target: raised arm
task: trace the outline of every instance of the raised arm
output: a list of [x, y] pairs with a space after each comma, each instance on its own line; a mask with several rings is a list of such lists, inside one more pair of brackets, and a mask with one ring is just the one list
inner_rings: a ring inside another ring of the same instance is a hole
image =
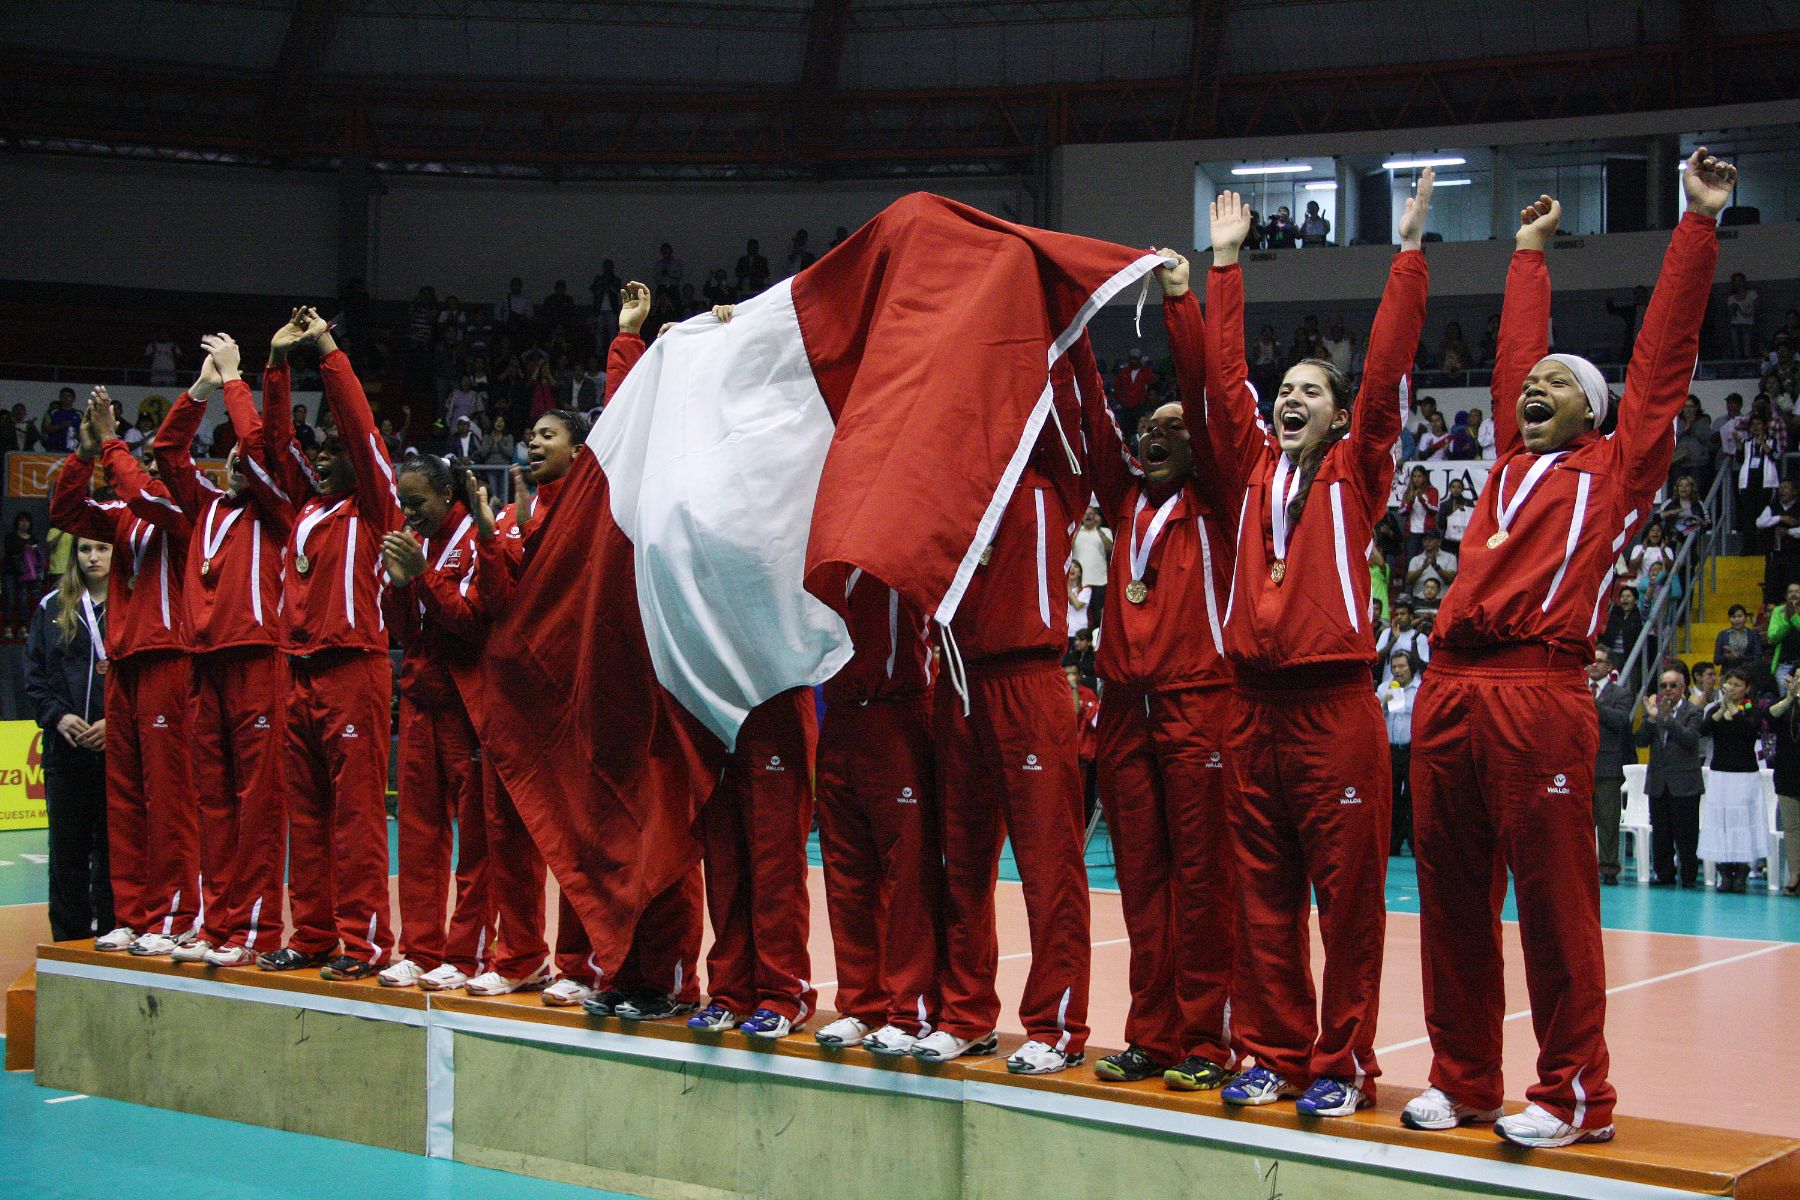
[[74, 536], [112, 543], [119, 541], [119, 517], [127, 511], [122, 501], [99, 501], [92, 498], [88, 490], [93, 471], [93, 461], [76, 453], [67, 457], [57, 473], [51, 495], [49, 518], [52, 525]]
[[1173, 358], [1184, 423], [1190, 436], [1190, 448], [1196, 456], [1192, 479], [1214, 513], [1228, 515], [1241, 498], [1241, 492], [1228, 492], [1223, 475], [1209, 460], [1203, 468], [1199, 455], [1206, 448], [1208, 411], [1207, 376], [1207, 328], [1197, 297], [1192, 293], [1189, 261], [1169, 248], [1160, 252], [1177, 260], [1175, 268], [1158, 268], [1156, 274], [1164, 293], [1164, 317]]
[[345, 353], [337, 347], [327, 325], [313, 308], [306, 310], [306, 338], [316, 344], [320, 354], [320, 370], [327, 402], [330, 406], [344, 452], [354, 467], [359, 514], [381, 533], [399, 529], [404, 523], [396, 492], [394, 470], [384, 441], [380, 435], [364, 391]]
[[1400, 395], [1404, 379], [1410, 374], [1424, 323], [1429, 274], [1421, 246], [1435, 180], [1435, 170], [1426, 167], [1420, 174], [1414, 195], [1407, 199], [1400, 223], [1402, 250], [1394, 259], [1369, 339], [1361, 385], [1351, 415], [1348, 448], [1357, 463], [1368, 495], [1385, 503], [1394, 466], [1393, 449], [1401, 430]]
[[1525, 379], [1533, 367], [1549, 353], [1549, 326], [1552, 289], [1544, 253], [1560, 222], [1560, 203], [1545, 195], [1523, 210], [1505, 285], [1503, 308], [1490, 384], [1496, 457], [1504, 456], [1520, 444], [1516, 409]]
[[219, 489], [199, 471], [192, 458], [192, 446], [207, 408], [204, 396], [217, 382], [216, 374], [207, 382], [206, 373], [214, 368], [208, 356], [200, 380], [178, 398], [165, 417], [152, 442], [152, 450], [164, 482], [190, 519], [196, 519], [203, 507], [218, 494]]
[[1088, 481], [1107, 519], [1116, 522], [1120, 520], [1125, 497], [1139, 473], [1124, 442], [1123, 436], [1107, 403], [1104, 387], [1088, 336], [1085, 331], [1070, 348], [1066, 357], [1053, 372], [1053, 382], [1058, 371], [1072, 371], [1070, 380], [1078, 397], [1089, 460]]
[[303, 309], [296, 308], [290, 321], [277, 330], [271, 340], [270, 356], [263, 375], [263, 423], [262, 460], [296, 507], [319, 491], [319, 480], [303, 448], [297, 441], [292, 415], [290, 350], [306, 337], [307, 323]]
[[1689, 158], [1683, 181], [1689, 206], [1673, 235], [1631, 357], [1619, 410], [1614, 452], [1635, 503], [1645, 502], [1665, 483], [1674, 451], [1674, 423], [1684, 404], [1698, 355], [1699, 338], [1718, 255], [1716, 216], [1730, 198], [1736, 179], [1736, 168], [1709, 155], [1703, 146]]
[[112, 406], [105, 388], [94, 388], [81, 432], [83, 450], [97, 441], [100, 456], [116, 496], [126, 504], [132, 515], [170, 534], [185, 539], [192, 531], [192, 521], [176, 502], [167, 487], [151, 478], [125, 444], [117, 437]]
[[605, 402], [609, 405], [629, 372], [647, 351], [640, 332], [650, 308], [650, 290], [640, 282], [632, 281], [622, 289], [619, 330], [608, 347], [605, 395]]
[[1208, 276], [1207, 319], [1201, 332], [1204, 348], [1204, 438], [1193, 443], [1196, 477], [1206, 471], [1218, 476], [1221, 492], [1234, 498], [1241, 497], [1254, 460], [1272, 453], [1274, 443], [1261, 423], [1245, 357], [1243, 281], [1238, 262], [1239, 250], [1250, 231], [1250, 211], [1236, 192], [1223, 192], [1211, 205], [1213, 267]]
[[202, 339], [202, 345], [223, 381], [224, 400], [237, 440], [237, 460], [244, 476], [248, 480], [250, 496], [261, 517], [269, 522], [284, 538], [295, 520], [295, 501], [267, 465], [270, 460], [266, 439], [268, 430], [258, 413], [249, 388], [241, 377], [239, 348], [227, 335], [219, 334]]

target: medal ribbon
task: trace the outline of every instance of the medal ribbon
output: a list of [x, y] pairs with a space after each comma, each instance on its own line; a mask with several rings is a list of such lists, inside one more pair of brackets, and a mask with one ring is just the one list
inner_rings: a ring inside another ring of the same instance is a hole
[[104, 664], [107, 660], [105, 642], [91, 598], [84, 588], [82, 599], [83, 616], [88, 629], [97, 660]]
[[1145, 534], [1145, 540], [1140, 548], [1138, 540], [1138, 518], [1147, 507], [1147, 495], [1140, 493], [1134, 510], [1130, 533], [1129, 549], [1131, 576], [1133, 581], [1141, 581], [1144, 577], [1153, 548], [1181, 496], [1179, 488], [1157, 509]]
[[1288, 509], [1297, 493], [1300, 481], [1300, 473], [1293, 470], [1292, 461], [1286, 453], [1281, 453], [1279, 459], [1271, 494], [1272, 513], [1271, 518], [1274, 560], [1278, 562], [1284, 561], [1287, 556], [1288, 526]]
[[1504, 487], [1511, 462], [1503, 470], [1495, 492], [1495, 515], [1499, 532], [1507, 533], [1511, 524], [1544, 475], [1565, 452], [1557, 451], [1542, 457], [1531, 467], [1511, 501], [1507, 502], [1504, 497]]
[[230, 514], [219, 527], [215, 537], [214, 530], [214, 522], [217, 510], [222, 502], [222, 497], [215, 500], [208, 510], [203, 531], [203, 562], [208, 563], [216, 556], [226, 535], [245, 510], [241, 507], [233, 508]]
[[317, 524], [333, 515], [348, 502], [347, 498], [328, 508], [321, 507], [300, 522], [295, 533], [295, 557], [304, 557], [308, 537]]

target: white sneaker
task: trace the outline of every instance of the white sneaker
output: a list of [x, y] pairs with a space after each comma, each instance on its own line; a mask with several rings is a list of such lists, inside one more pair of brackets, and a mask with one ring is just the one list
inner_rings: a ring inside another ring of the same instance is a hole
[[1435, 1087], [1429, 1087], [1407, 1103], [1400, 1119], [1407, 1128], [1423, 1131], [1439, 1131], [1451, 1129], [1466, 1124], [1495, 1122], [1503, 1113], [1503, 1108], [1479, 1109], [1454, 1101], [1445, 1093]]
[[94, 940], [94, 948], [99, 951], [120, 951], [128, 949], [138, 936], [136, 932], [128, 927], [120, 926], [103, 935], [97, 936]]
[[1084, 1060], [1084, 1053], [1066, 1054], [1041, 1041], [1027, 1040], [1005, 1061], [1009, 1073], [1028, 1075], [1041, 1075], [1059, 1072], [1071, 1066], [1078, 1065]]
[[540, 997], [543, 1004], [553, 1007], [572, 1007], [579, 1006], [586, 1000], [595, 994], [595, 990], [581, 984], [572, 978], [565, 976], [544, 989]]
[[378, 973], [377, 978], [381, 986], [392, 988], [411, 987], [417, 985], [425, 972], [408, 958], [401, 958]]
[[252, 965], [256, 958], [255, 952], [241, 946], [227, 946], [227, 947], [210, 950], [204, 955], [204, 961], [209, 965], [216, 967], [235, 967]]
[[815, 1039], [821, 1045], [833, 1048], [853, 1048], [863, 1044], [869, 1031], [865, 1024], [855, 1018], [845, 1016], [836, 1020], [815, 1033]]
[[170, 955], [184, 943], [177, 939], [159, 934], [147, 933], [139, 936], [127, 948], [130, 955], [140, 957], [165, 956]]
[[919, 1040], [917, 1036], [895, 1026], [888, 1025], [863, 1038], [862, 1048], [873, 1054], [885, 1056], [904, 1056], [911, 1055]]
[[468, 981], [464, 988], [468, 995], [481, 997], [491, 997], [505, 995], [520, 991], [542, 990], [549, 982], [549, 969], [546, 965], [524, 979], [510, 979], [492, 971], [485, 972]]
[[1567, 1123], [1533, 1102], [1520, 1113], [1500, 1118], [1495, 1124], [1495, 1132], [1505, 1140], [1517, 1145], [1533, 1148], [1558, 1148], [1578, 1143], [1598, 1143], [1612, 1141], [1616, 1128], [1610, 1124], [1602, 1128], [1582, 1129]]
[[172, 960], [177, 963], [200, 963], [213, 948], [210, 942], [198, 938], [176, 948], [171, 954]]
[[453, 965], [446, 963], [418, 977], [417, 984], [423, 991], [441, 991], [464, 987], [469, 981], [469, 976]]
[[926, 1037], [917, 1040], [911, 1051], [914, 1056], [929, 1062], [947, 1062], [961, 1056], [992, 1054], [997, 1048], [998, 1042], [997, 1035], [991, 1032], [977, 1038], [964, 1040], [944, 1031], [940, 1030]]

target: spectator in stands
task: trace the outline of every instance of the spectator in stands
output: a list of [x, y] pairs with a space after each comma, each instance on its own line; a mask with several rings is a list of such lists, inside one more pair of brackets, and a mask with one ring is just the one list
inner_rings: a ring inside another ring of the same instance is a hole
[[472, 376], [464, 374], [454, 389], [445, 398], [441, 428], [455, 429], [459, 419], [466, 419], [474, 424], [483, 407], [481, 397], [475, 390]]
[[308, 408], [304, 405], [294, 405], [292, 410], [293, 430], [294, 439], [302, 448], [310, 453], [318, 444], [317, 432], [312, 425], [308, 423]]
[[1430, 648], [1426, 633], [1414, 626], [1414, 608], [1410, 600], [1402, 596], [1392, 603], [1392, 619], [1377, 641], [1378, 683], [1384, 684], [1393, 679], [1392, 658], [1403, 654], [1412, 656], [1413, 675], [1420, 675], [1430, 659]]
[[1642, 632], [1644, 623], [1638, 590], [1633, 583], [1624, 583], [1619, 586], [1616, 598], [1609, 609], [1605, 626], [1599, 641], [1607, 650], [1615, 663], [1624, 664]]
[[[1773, 736], [1774, 745], [1770, 763], [1774, 774], [1774, 786], [1779, 802], [1781, 828], [1790, 842], [1800, 831], [1800, 710], [1800, 673], [1793, 673], [1778, 698], [1768, 711], [1766, 725]], [[1790, 844], [1787, 850], [1784, 895], [1800, 897], [1800, 853]]]
[[1710, 528], [1710, 522], [1699, 496], [1699, 489], [1692, 476], [1683, 476], [1675, 481], [1673, 495], [1659, 511], [1657, 518], [1668, 532], [1670, 541], [1678, 546], [1691, 534]]
[[1724, 397], [1726, 415], [1715, 427], [1715, 433], [1718, 443], [1718, 451], [1723, 462], [1735, 463], [1747, 432], [1747, 424], [1744, 414], [1744, 398], [1741, 393], [1733, 392]]
[[47, 568], [45, 550], [35, 528], [35, 518], [31, 512], [23, 511], [17, 514], [5, 539], [4, 556], [0, 563], [0, 581], [3, 585], [4, 617], [0, 634], [9, 640], [23, 637], [34, 607], [43, 591]]
[[1092, 592], [1084, 583], [1081, 564], [1071, 561], [1067, 567], [1065, 584], [1068, 627], [1071, 632], [1070, 649], [1073, 649], [1072, 631], [1091, 628]]
[[528, 397], [527, 411], [533, 424], [546, 413], [561, 407], [557, 393], [554, 375], [547, 355], [534, 349], [528, 356], [524, 365], [526, 393]]
[[1474, 432], [1476, 447], [1476, 458], [1490, 460], [1496, 457], [1495, 431], [1493, 421], [1478, 407], [1469, 410], [1467, 423]]
[[1621, 320], [1625, 326], [1616, 362], [1623, 363], [1629, 362], [1632, 350], [1649, 298], [1649, 288], [1640, 285], [1634, 288], [1630, 302], [1619, 302], [1610, 299], [1606, 301], [1606, 311]]
[[1446, 325], [1437, 356], [1437, 363], [1440, 369], [1446, 372], [1461, 372], [1467, 370], [1472, 364], [1472, 358], [1459, 322], [1450, 320]]
[[1717, 634], [1712, 656], [1721, 669], [1742, 667], [1758, 673], [1764, 667], [1768, 650], [1761, 632], [1750, 625], [1748, 611], [1743, 604], [1733, 604], [1728, 611], [1729, 626]]
[[1290, 209], [1284, 205], [1278, 208], [1263, 230], [1266, 247], [1270, 249], [1280, 249], [1293, 248], [1297, 243], [1297, 228], [1292, 219]]
[[406, 447], [391, 418], [384, 417], [379, 421], [378, 432], [389, 453], [390, 461], [397, 462], [405, 457]]
[[1771, 611], [1767, 628], [1767, 641], [1771, 651], [1770, 669], [1774, 674], [1778, 687], [1785, 690], [1787, 677], [1794, 672], [1794, 662], [1800, 655], [1800, 580], [1787, 583], [1783, 603]]
[[1436, 399], [1431, 396], [1420, 396], [1414, 404], [1409, 423], [1418, 435], [1422, 437], [1430, 429], [1431, 417], [1439, 411]]
[[1415, 615], [1428, 629], [1435, 621], [1444, 588], [1437, 577], [1426, 577], [1423, 582], [1415, 598], [1414, 605]]
[[158, 326], [150, 342], [145, 347], [144, 356], [151, 363], [150, 380], [151, 386], [167, 386], [177, 383], [177, 363], [178, 347], [168, 327]]
[[816, 257], [808, 247], [808, 232], [802, 228], [794, 233], [786, 263], [786, 273], [790, 276], [798, 273], [816, 261]]
[[657, 262], [653, 265], [650, 276], [650, 284], [654, 293], [678, 292], [685, 277], [685, 266], [674, 254], [672, 244], [665, 242], [659, 246]]
[[590, 285], [591, 302], [595, 315], [595, 348], [604, 353], [618, 329], [620, 297], [624, 284], [616, 271], [613, 260], [609, 258], [603, 260], [600, 271], [594, 277]]
[[1104, 525], [1099, 508], [1090, 506], [1083, 515], [1082, 522], [1073, 539], [1072, 558], [1082, 569], [1082, 577], [1092, 594], [1090, 626], [1098, 629], [1103, 613], [1109, 578], [1108, 565], [1114, 546], [1114, 533]]
[[1492, 313], [1488, 318], [1478, 346], [1480, 364], [1490, 366], [1494, 364], [1500, 326], [1500, 314]]
[[1418, 658], [1404, 650], [1396, 650], [1384, 657], [1387, 678], [1376, 689], [1383, 708], [1387, 729], [1392, 775], [1392, 792], [1390, 856], [1397, 856], [1412, 843], [1412, 804], [1410, 784], [1410, 756], [1412, 737], [1412, 716], [1420, 684]]
[[1668, 597], [1662, 617], [1665, 623], [1671, 618], [1684, 593], [1683, 585], [1679, 575], [1672, 571], [1665, 561], [1657, 560], [1648, 563], [1643, 574], [1636, 577], [1636, 584], [1641, 596], [1641, 602], [1647, 611], [1653, 609], [1659, 597], [1667, 591]]
[[452, 455], [475, 461], [480, 458], [482, 441], [482, 437], [474, 427], [470, 417], [465, 414], [457, 417], [452, 427], [450, 439], [450, 451]]
[[761, 292], [767, 287], [770, 271], [768, 260], [760, 252], [758, 239], [748, 239], [745, 254], [738, 259], [735, 272], [738, 290], [741, 297], [747, 298]]
[[1642, 539], [1622, 556], [1624, 570], [1619, 573], [1629, 577], [1641, 577], [1647, 575], [1651, 565], [1659, 562], [1667, 566], [1673, 563], [1674, 551], [1667, 543], [1665, 532], [1660, 522], [1653, 520], [1645, 530]]
[[1690, 394], [1676, 425], [1676, 445], [1670, 473], [1670, 478], [1693, 477], [1703, 490], [1711, 484], [1715, 440], [1711, 418], [1703, 412], [1698, 396]]
[[1341, 373], [1348, 377], [1352, 374], [1355, 352], [1355, 343], [1346, 331], [1341, 319], [1334, 319], [1327, 335], [1323, 340], [1321, 345], [1325, 355]]
[[10, 410], [0, 409], [0, 455], [11, 452], [24, 450], [23, 435], [16, 425]]
[[1792, 479], [1784, 479], [1777, 486], [1775, 494], [1768, 506], [1756, 517], [1756, 527], [1771, 541], [1765, 571], [1765, 602], [1772, 603], [1785, 594], [1786, 584], [1800, 579], [1800, 489]]
[[1791, 400], [1800, 394], [1800, 358], [1796, 357], [1795, 341], [1784, 333], [1777, 336], [1775, 349], [1764, 365], [1764, 372], [1775, 376], [1779, 384], [1779, 391]]
[[1278, 388], [1282, 372], [1281, 350], [1274, 326], [1265, 324], [1251, 350], [1248, 363], [1251, 381], [1261, 402], [1271, 403]]
[[1756, 748], [1762, 725], [1750, 697], [1751, 681], [1748, 671], [1734, 667], [1723, 675], [1720, 697], [1704, 710], [1700, 732], [1712, 742], [1705, 778], [1705, 803], [1700, 814], [1700, 827], [1695, 856], [1716, 866], [1719, 892], [1745, 893], [1752, 864], [1767, 858], [1766, 820]]
[[580, 374], [575, 391], [575, 408], [584, 414], [598, 412], [604, 404], [606, 376], [599, 356], [590, 354]]
[[727, 273], [724, 268], [717, 268], [709, 276], [703, 288], [703, 294], [707, 303], [714, 306], [735, 303], [738, 298], [736, 291], [731, 287]]
[[76, 396], [73, 387], [63, 387], [59, 391], [57, 400], [48, 411], [43, 423], [42, 438], [45, 449], [51, 452], [67, 453], [73, 451], [77, 432], [82, 416], [75, 406]]
[[576, 303], [569, 291], [566, 280], [559, 279], [554, 282], [552, 293], [543, 301], [538, 310], [539, 320], [546, 326], [568, 325], [573, 322], [576, 316]]
[[1441, 589], [1446, 589], [1455, 579], [1458, 569], [1458, 557], [1443, 547], [1443, 532], [1435, 527], [1424, 532], [1421, 551], [1408, 562], [1406, 578], [1406, 589], [1417, 596], [1426, 581], [1435, 579]]
[[1080, 630], [1074, 635], [1073, 644], [1068, 656], [1078, 666], [1083, 677], [1091, 686], [1095, 678], [1095, 667], [1096, 651], [1094, 645], [1094, 631], [1090, 628]]
[[1437, 513], [1441, 500], [1438, 490], [1430, 484], [1429, 477], [1423, 466], [1413, 466], [1398, 508], [1401, 530], [1405, 538], [1403, 552], [1406, 565], [1422, 551], [1426, 532], [1436, 528]]
[[1372, 539], [1367, 554], [1370, 569], [1371, 587], [1370, 601], [1372, 626], [1377, 627], [1387, 620], [1390, 606], [1390, 566], [1376, 539]]
[[1693, 665], [1689, 695], [1690, 702], [1703, 709], [1719, 698], [1720, 688], [1719, 666], [1714, 662], [1703, 660]]
[[1750, 359], [1754, 357], [1755, 330], [1757, 315], [1758, 293], [1748, 287], [1746, 276], [1742, 272], [1732, 274], [1726, 300], [1730, 341], [1730, 356], [1736, 359]]
[[[1620, 873], [1619, 842], [1624, 764], [1638, 762], [1633, 736], [1634, 693], [1620, 683], [1611, 656], [1605, 647], [1597, 647], [1592, 661], [1587, 668], [1587, 678], [1598, 710], [1599, 734], [1595, 773], [1594, 813], [1601, 884], [1615, 886]], [[1644, 850], [1638, 849], [1640, 863], [1644, 860]]]
[[222, 460], [228, 457], [237, 441], [236, 432], [230, 420], [221, 420], [213, 427], [208, 448], [208, 455], [213, 458]]
[[1469, 422], [1469, 414], [1463, 413], [1457, 415], [1451, 427], [1450, 433], [1451, 437], [1448, 457], [1455, 460], [1473, 460], [1481, 457], [1476, 430]]
[[1452, 562], [1459, 553], [1462, 539], [1474, 511], [1475, 500], [1460, 475], [1449, 479], [1446, 495], [1438, 510], [1437, 523], [1442, 534], [1444, 547]]
[[1267, 226], [1256, 209], [1252, 208], [1246, 208], [1249, 220], [1249, 230], [1242, 249], [1259, 249], [1266, 248]]
[[[1301, 244], [1308, 246], [1318, 246], [1327, 244], [1331, 229], [1331, 222], [1324, 217], [1317, 201], [1308, 201], [1299, 229]], [[1348, 367], [1340, 367], [1346, 372]]]
[[525, 295], [522, 278], [515, 276], [509, 282], [507, 295], [495, 305], [495, 323], [516, 335], [525, 334], [535, 317], [535, 308]]
[[128, 448], [135, 452], [146, 442], [153, 438], [157, 428], [157, 424], [152, 415], [147, 413], [141, 413], [136, 423], [128, 426], [121, 424], [120, 428], [126, 429], [123, 438]]
[[1697, 887], [1700, 871], [1695, 856], [1699, 832], [1699, 807], [1704, 784], [1700, 756], [1702, 711], [1686, 699], [1687, 675], [1679, 663], [1671, 663], [1659, 676], [1656, 690], [1644, 701], [1644, 719], [1635, 736], [1636, 745], [1651, 749], [1645, 785], [1651, 807], [1653, 875], [1650, 886], [1675, 886], [1678, 866], [1680, 887]]
[[1144, 361], [1141, 349], [1133, 347], [1113, 378], [1113, 402], [1122, 414], [1130, 418], [1127, 428], [1134, 427], [1139, 417], [1149, 411], [1146, 407], [1149, 397], [1149, 390], [1156, 374]]
[[1745, 550], [1749, 553], [1766, 553], [1769, 548], [1769, 538], [1763, 533], [1758, 520], [1778, 487], [1780, 452], [1770, 431], [1768, 420], [1753, 415], [1737, 477], [1737, 508], [1740, 531], [1743, 535]]
[[17, 445], [0, 445], [0, 450], [13, 449], [29, 452], [37, 449], [41, 442], [40, 432], [35, 423], [30, 420], [26, 406], [22, 403], [17, 403], [12, 406], [10, 412]]
[[503, 414], [495, 416], [491, 431], [480, 443], [476, 453], [469, 456], [473, 462], [491, 465], [511, 466], [515, 461], [517, 445], [516, 440], [509, 432], [506, 418]]

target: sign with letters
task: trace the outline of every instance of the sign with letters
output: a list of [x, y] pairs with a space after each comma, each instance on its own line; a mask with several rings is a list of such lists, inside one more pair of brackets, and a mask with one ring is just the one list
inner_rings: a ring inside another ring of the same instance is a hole
[[45, 733], [32, 721], [0, 722], [0, 830], [39, 829], [47, 827], [42, 749]]

